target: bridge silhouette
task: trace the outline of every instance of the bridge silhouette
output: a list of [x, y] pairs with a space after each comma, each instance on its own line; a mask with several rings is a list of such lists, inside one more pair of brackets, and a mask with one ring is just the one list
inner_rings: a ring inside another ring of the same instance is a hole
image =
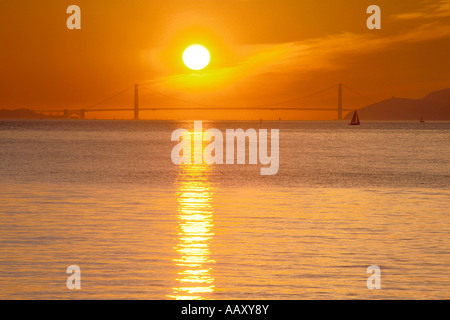
[[[131, 88], [129, 87], [89, 107], [80, 109], [64, 109], [42, 110], [34, 110], [37, 112], [48, 115], [60, 118], [67, 119], [75, 117], [81, 119], [85, 119], [87, 112], [109, 112], [130, 111], [134, 112], [134, 119], [139, 121], [139, 115], [141, 111], [169, 111], [192, 110], [265, 110], [274, 111], [278, 110], [301, 111], [332, 111], [337, 112], [337, 119], [342, 121], [343, 111], [350, 111], [355, 109], [343, 108], [342, 93], [343, 84], [334, 85], [330, 87], [299, 98], [279, 102], [265, 105], [244, 107], [229, 107], [209, 105], [180, 99], [162, 94], [144, 86], [144, 88], [154, 93], [162, 95], [169, 99], [176, 100], [195, 105], [194, 107], [141, 107], [139, 104], [139, 84], [134, 84], [134, 102], [133, 107], [115, 108], [95, 108], [99, 105], [118, 96]], [[337, 104], [336, 108], [319, 108], [297, 107], [279, 107], [281, 105], [298, 101], [320, 94], [337, 87]], [[348, 89], [367, 99], [373, 100], [346, 86], [344, 86]]]

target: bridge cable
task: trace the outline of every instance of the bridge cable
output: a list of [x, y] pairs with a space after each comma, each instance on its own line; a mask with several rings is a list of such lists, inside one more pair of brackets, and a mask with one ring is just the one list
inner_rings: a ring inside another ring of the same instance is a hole
[[376, 103], [377, 101], [372, 98], [366, 96], [362, 94], [357, 91], [350, 88], [344, 84], [343, 83], [343, 87], [344, 87], [349, 90], [358, 95], [372, 102]]
[[182, 99], [175, 97], [167, 95], [144, 86], [141, 86], [139, 87], [147, 90], [153, 93], [160, 95], [169, 99], [176, 100], [178, 101], [205, 107], [216, 108], [221, 108], [221, 107], [214, 105], [199, 103]]
[[268, 107], [280, 105], [292, 102], [303, 100], [311, 97], [322, 93], [332, 89], [336, 87], [336, 85], [334, 85], [332, 86], [327, 88], [313, 93], [308, 95], [293, 99], [279, 102], [278, 103], [274, 103], [263, 105], [259, 105], [254, 108], [267, 107]]
[[[332, 86], [324, 89], [305, 96], [300, 97], [276, 103], [267, 104], [248, 107], [251, 108], [259, 108], [275, 106], [284, 104], [297, 101], [303, 100], [310, 97], [320, 94], [336, 87], [336, 85]], [[179, 101], [200, 106], [215, 108], [226, 108], [222, 106], [213, 105], [209, 104], [199, 103], [174, 97], [149, 88], [145, 86], [141, 86], [142, 88], [170, 99]]]
[[95, 107], [113, 99], [121, 95], [127, 91], [134, 86], [130, 86], [125, 89], [107, 98], [106, 98], [99, 102], [89, 106], [84, 109], [89, 109]]

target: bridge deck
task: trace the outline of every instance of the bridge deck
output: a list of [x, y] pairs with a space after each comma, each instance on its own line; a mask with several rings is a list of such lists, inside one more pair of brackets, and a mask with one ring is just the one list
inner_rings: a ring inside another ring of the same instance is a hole
[[[169, 108], [139, 108], [139, 111], [158, 111], [187, 110], [267, 110], [274, 111], [279, 110], [308, 111], [337, 111], [337, 108], [298, 108], [294, 107], [290, 108], [286, 107], [190, 107], [186, 108], [180, 107], [173, 107]], [[114, 109], [112, 108], [110, 109], [64, 109], [42, 110], [34, 110], [37, 112], [62, 112], [66, 111], [71, 112], [77, 112], [81, 110], [85, 112], [103, 112], [126, 111], [134, 111], [134, 108], [118, 108]], [[341, 109], [344, 111], [351, 111], [355, 109]]]

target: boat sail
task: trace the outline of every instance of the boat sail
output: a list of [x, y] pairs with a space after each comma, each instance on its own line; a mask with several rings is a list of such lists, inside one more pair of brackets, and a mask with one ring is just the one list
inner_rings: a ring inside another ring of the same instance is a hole
[[360, 125], [360, 122], [358, 114], [356, 110], [355, 111], [352, 118], [351, 123], [350, 121], [349, 125]]

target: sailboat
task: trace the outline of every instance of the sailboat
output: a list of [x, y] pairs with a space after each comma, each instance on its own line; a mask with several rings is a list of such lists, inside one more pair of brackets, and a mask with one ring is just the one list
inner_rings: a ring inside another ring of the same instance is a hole
[[422, 123], [426, 121], [424, 120], [422, 115], [421, 114], [420, 121]]
[[351, 123], [350, 121], [349, 125], [360, 125], [360, 122], [359, 117], [356, 109], [355, 111], [352, 118]]

